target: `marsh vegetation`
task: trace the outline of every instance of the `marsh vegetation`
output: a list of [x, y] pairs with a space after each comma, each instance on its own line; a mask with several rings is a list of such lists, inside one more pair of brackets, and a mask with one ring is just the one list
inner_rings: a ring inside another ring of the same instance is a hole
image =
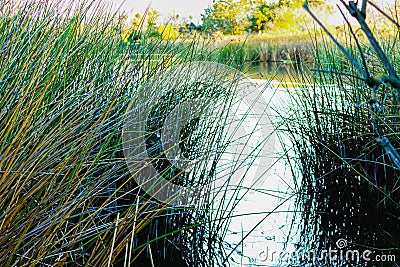
[[[232, 219], [252, 215], [237, 209], [252, 190], [277, 197], [283, 202], [295, 198], [295, 210], [277, 211], [276, 207], [261, 212], [263, 220], [275, 212], [295, 213], [301, 229], [299, 239], [294, 241], [296, 247], [321, 250], [333, 247], [340, 238], [346, 239], [350, 248], [399, 255], [400, 246], [399, 119], [399, 25], [397, 14], [389, 14], [369, 2], [368, 6], [387, 18], [392, 28], [380, 36], [380, 27], [369, 31], [370, 22], [362, 19], [369, 14], [364, 7], [365, 1], [343, 5], [359, 21], [359, 26], [348, 23], [340, 31], [340, 38], [317, 33], [301, 44], [285, 42], [285, 50], [272, 41], [216, 44], [202, 36], [175, 38], [148, 30], [141, 31], [145, 16], [137, 21], [137, 28], [127, 34], [123, 19], [109, 12], [105, 3], [95, 1], [83, 3], [48, 1], [0, 1], [0, 255], [1, 266], [232, 266], [231, 254], [245, 244], [253, 229], [242, 231], [238, 244], [227, 246], [225, 240]], [[219, 63], [245, 70], [247, 62], [272, 61], [297, 64], [285, 72], [285, 83], [278, 81], [287, 98], [279, 110], [270, 104], [274, 95], [270, 80], [256, 90], [253, 100], [268, 98], [260, 112], [256, 125], [249, 129], [246, 123], [254, 107], [250, 106], [239, 120], [227, 114], [240, 114], [236, 106], [244, 97], [233, 93], [235, 87], [249, 84], [244, 75]], [[180, 104], [202, 98], [202, 117], [190, 117], [179, 131], [179, 148], [186, 159], [194, 160], [193, 166], [176, 168], [168, 157], [164, 127]], [[152, 165], [162, 178], [179, 186], [207, 188], [184, 205], [175, 199], [162, 201], [143, 188], [138, 179], [139, 172], [132, 172], [132, 165], [146, 167]], [[257, 187], [271, 166], [248, 185], [243, 182], [253, 166], [261, 163], [260, 159], [285, 164], [293, 184], [291, 196], [277, 189], [268, 191]], [[141, 141], [149, 161], [127, 161], [126, 144], [123, 137], [127, 115], [131, 112], [141, 114], [144, 106], [150, 110], [145, 119], [132, 122], [144, 127], [131, 134]], [[282, 153], [268, 159], [261, 152], [272, 136], [276, 136]], [[259, 128], [267, 127], [262, 121], [272, 113], [274, 118], [270, 135], [261, 136], [259, 143], [252, 143], [260, 133]], [[249, 152], [243, 148], [232, 150], [232, 143], [251, 144]], [[361, 262], [337, 262], [333, 266], [361, 265]], [[234, 185], [229, 182], [238, 172], [241, 176]], [[196, 160], [205, 150], [208, 161]], [[241, 127], [246, 128], [245, 134], [238, 137]], [[301, 266], [311, 266], [310, 262], [300, 262]], [[205, 60], [211, 68], [203, 69]], [[380, 266], [397, 266], [392, 262]], [[227, 128], [235, 134], [227, 136]], [[225, 155], [233, 155], [226, 162]]]

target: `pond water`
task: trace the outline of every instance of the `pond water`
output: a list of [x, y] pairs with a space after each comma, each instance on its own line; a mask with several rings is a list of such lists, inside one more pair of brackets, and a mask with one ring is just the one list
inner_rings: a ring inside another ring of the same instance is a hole
[[300, 64], [288, 62], [251, 62], [253, 63], [248, 63], [244, 66], [243, 70], [245, 74], [249, 76], [251, 79], [270, 80], [281, 82], [291, 82], [300, 74], [299, 65]]
[[[259, 155], [261, 162], [265, 156], [272, 158], [273, 162], [267, 173], [263, 175], [263, 182], [249, 192], [243, 192], [242, 198], [235, 207], [233, 215], [228, 227], [228, 231], [225, 240], [225, 250], [229, 256], [229, 266], [276, 266], [280, 264], [278, 255], [286, 252], [290, 253], [294, 252], [299, 237], [297, 233], [301, 222], [296, 216], [300, 215], [301, 210], [296, 206], [296, 191], [300, 183], [299, 177], [294, 177], [283, 154], [287, 153], [292, 154], [290, 150], [290, 141], [278, 130], [274, 134], [274, 147], [270, 149], [268, 155]], [[252, 82], [262, 89], [262, 96], [267, 102], [270, 107], [270, 116], [276, 123], [279, 116], [276, 111], [283, 111], [288, 108], [288, 94], [287, 85], [293, 86], [283, 81], [290, 77], [294, 70], [293, 66], [274, 64], [253, 66], [247, 74], [253, 78]], [[254, 174], [248, 172], [247, 177]], [[280, 258], [284, 261], [289, 259]]]

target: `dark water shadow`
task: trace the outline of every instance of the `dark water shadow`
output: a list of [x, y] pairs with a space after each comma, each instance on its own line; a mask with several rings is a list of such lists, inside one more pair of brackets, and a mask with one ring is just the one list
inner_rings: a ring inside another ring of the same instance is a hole
[[288, 62], [252, 62], [246, 63], [243, 69], [244, 73], [250, 77], [248, 78], [255, 79], [270, 80], [274, 80], [286, 82], [291, 82], [296, 81], [296, 77], [299, 77], [301, 74], [300, 68], [300, 64], [293, 62]]

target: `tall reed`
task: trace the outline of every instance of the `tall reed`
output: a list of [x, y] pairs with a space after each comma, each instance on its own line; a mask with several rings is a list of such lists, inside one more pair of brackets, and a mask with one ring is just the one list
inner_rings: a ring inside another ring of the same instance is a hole
[[243, 42], [238, 41], [234, 41], [224, 44], [214, 45], [210, 47], [209, 58], [218, 62], [224, 63], [233, 61], [234, 63], [242, 65], [249, 62], [295, 62], [299, 63], [301, 61], [312, 62], [312, 45], [306, 38], [297, 39], [284, 38], [280, 39], [260, 40], [255, 41], [250, 39]]
[[[141, 88], [157, 75], [182, 63], [189, 63], [204, 57], [202, 44], [197, 42], [181, 44], [143, 37], [140, 43], [128, 47], [121, 41], [120, 32], [123, 26], [118, 16], [107, 11], [108, 6], [100, 1], [81, 2], [43, 1], [1, 1], [0, 6], [1, 13], [0, 22], [0, 159], [0, 266], [17, 266], [47, 265], [56, 266], [137, 266], [165, 265], [186, 266], [210, 266], [217, 263], [224, 249], [216, 249], [222, 241], [216, 230], [225, 219], [216, 217], [209, 205], [188, 208], [169, 205], [155, 200], [141, 190], [127, 166], [122, 149], [122, 132], [125, 115], [133, 99], [138, 98]], [[155, 109], [148, 125], [154, 132], [149, 134], [147, 139], [151, 148], [158, 129], [151, 124], [161, 119]], [[203, 94], [219, 93], [216, 85], [203, 89]], [[159, 112], [174, 108], [164, 102]], [[190, 96], [192, 88], [177, 92], [175, 97], [183, 92]], [[164, 86], [173, 86], [174, 81], [166, 80]], [[189, 77], [190, 73], [182, 72], [180, 78]], [[149, 89], [145, 94], [150, 97], [155, 93]]]
[[[299, 199], [304, 207], [302, 241], [303, 247], [319, 251], [332, 249], [357, 250], [361, 253], [366, 250], [372, 250], [374, 256], [384, 254], [399, 257], [400, 245], [400, 219], [399, 169], [397, 165], [395, 153], [400, 149], [398, 108], [400, 104], [396, 84], [390, 84], [379, 78], [385, 75], [386, 70], [373, 48], [356, 37], [352, 29], [348, 28], [348, 39], [342, 46], [353, 59], [347, 59], [338, 45], [329, 40], [325, 39], [315, 44], [314, 75], [299, 77], [306, 84], [291, 94], [290, 106], [294, 108], [290, 115], [281, 114], [287, 123], [285, 128], [292, 141], [297, 155], [298, 167], [302, 174], [302, 183], [303, 193]], [[391, 60], [394, 66], [398, 66], [397, 32], [395, 36], [380, 40], [384, 52]], [[334, 263], [324, 258], [318, 265], [347, 266], [362, 266], [369, 263], [349, 258]], [[366, 78], [353, 60], [360, 62], [362, 68], [372, 79]], [[374, 266], [396, 266], [394, 262], [378, 263], [374, 262]], [[336, 242], [341, 239], [347, 240], [347, 247], [339, 247]], [[381, 143], [385, 136], [392, 146], [391, 149]], [[304, 267], [312, 263], [303, 261]], [[370, 79], [378, 82], [372, 83]]]

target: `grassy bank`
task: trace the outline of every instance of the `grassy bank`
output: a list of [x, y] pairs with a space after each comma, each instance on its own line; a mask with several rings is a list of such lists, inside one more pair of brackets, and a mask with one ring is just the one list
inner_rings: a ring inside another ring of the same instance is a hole
[[[326, 37], [322, 30], [315, 28], [309, 30], [308, 34], [298, 35], [286, 35], [277, 36], [259, 35], [237, 36], [223, 36], [218, 40], [209, 43], [208, 51], [210, 60], [216, 60], [221, 63], [234, 62], [240, 66], [247, 62], [273, 62], [312, 63], [316, 57], [324, 57], [325, 53], [320, 53], [321, 50], [329, 54], [336, 53], [337, 59], [329, 58], [337, 63], [342, 64], [345, 70], [352, 65], [347, 64], [342, 54], [338, 53], [338, 48], [330, 44], [326, 47]], [[351, 52], [358, 49], [355, 42], [351, 41], [352, 37], [345, 24], [337, 27], [327, 26], [330, 32], [333, 33], [337, 40], [351, 48]], [[396, 30], [387, 23], [380, 21], [376, 27], [374, 20], [371, 16], [368, 20], [373, 25], [372, 29], [383, 42], [397, 35]], [[368, 40], [364, 34], [358, 32], [357, 37], [361, 45], [364, 49], [365, 57], [372, 69], [380, 67], [376, 64], [376, 58], [373, 51], [368, 48]], [[330, 64], [330, 60], [324, 59], [325, 64]], [[394, 47], [384, 47], [392, 50], [392, 55]]]
[[234, 62], [241, 65], [247, 62], [289, 62], [312, 61], [312, 44], [309, 38], [288, 38], [283, 37], [281, 38], [254, 40], [250, 39], [245, 41], [234, 39], [234, 40], [219, 44], [214, 44], [210, 50], [209, 57], [211, 60], [215, 60], [222, 63], [227, 62]]

